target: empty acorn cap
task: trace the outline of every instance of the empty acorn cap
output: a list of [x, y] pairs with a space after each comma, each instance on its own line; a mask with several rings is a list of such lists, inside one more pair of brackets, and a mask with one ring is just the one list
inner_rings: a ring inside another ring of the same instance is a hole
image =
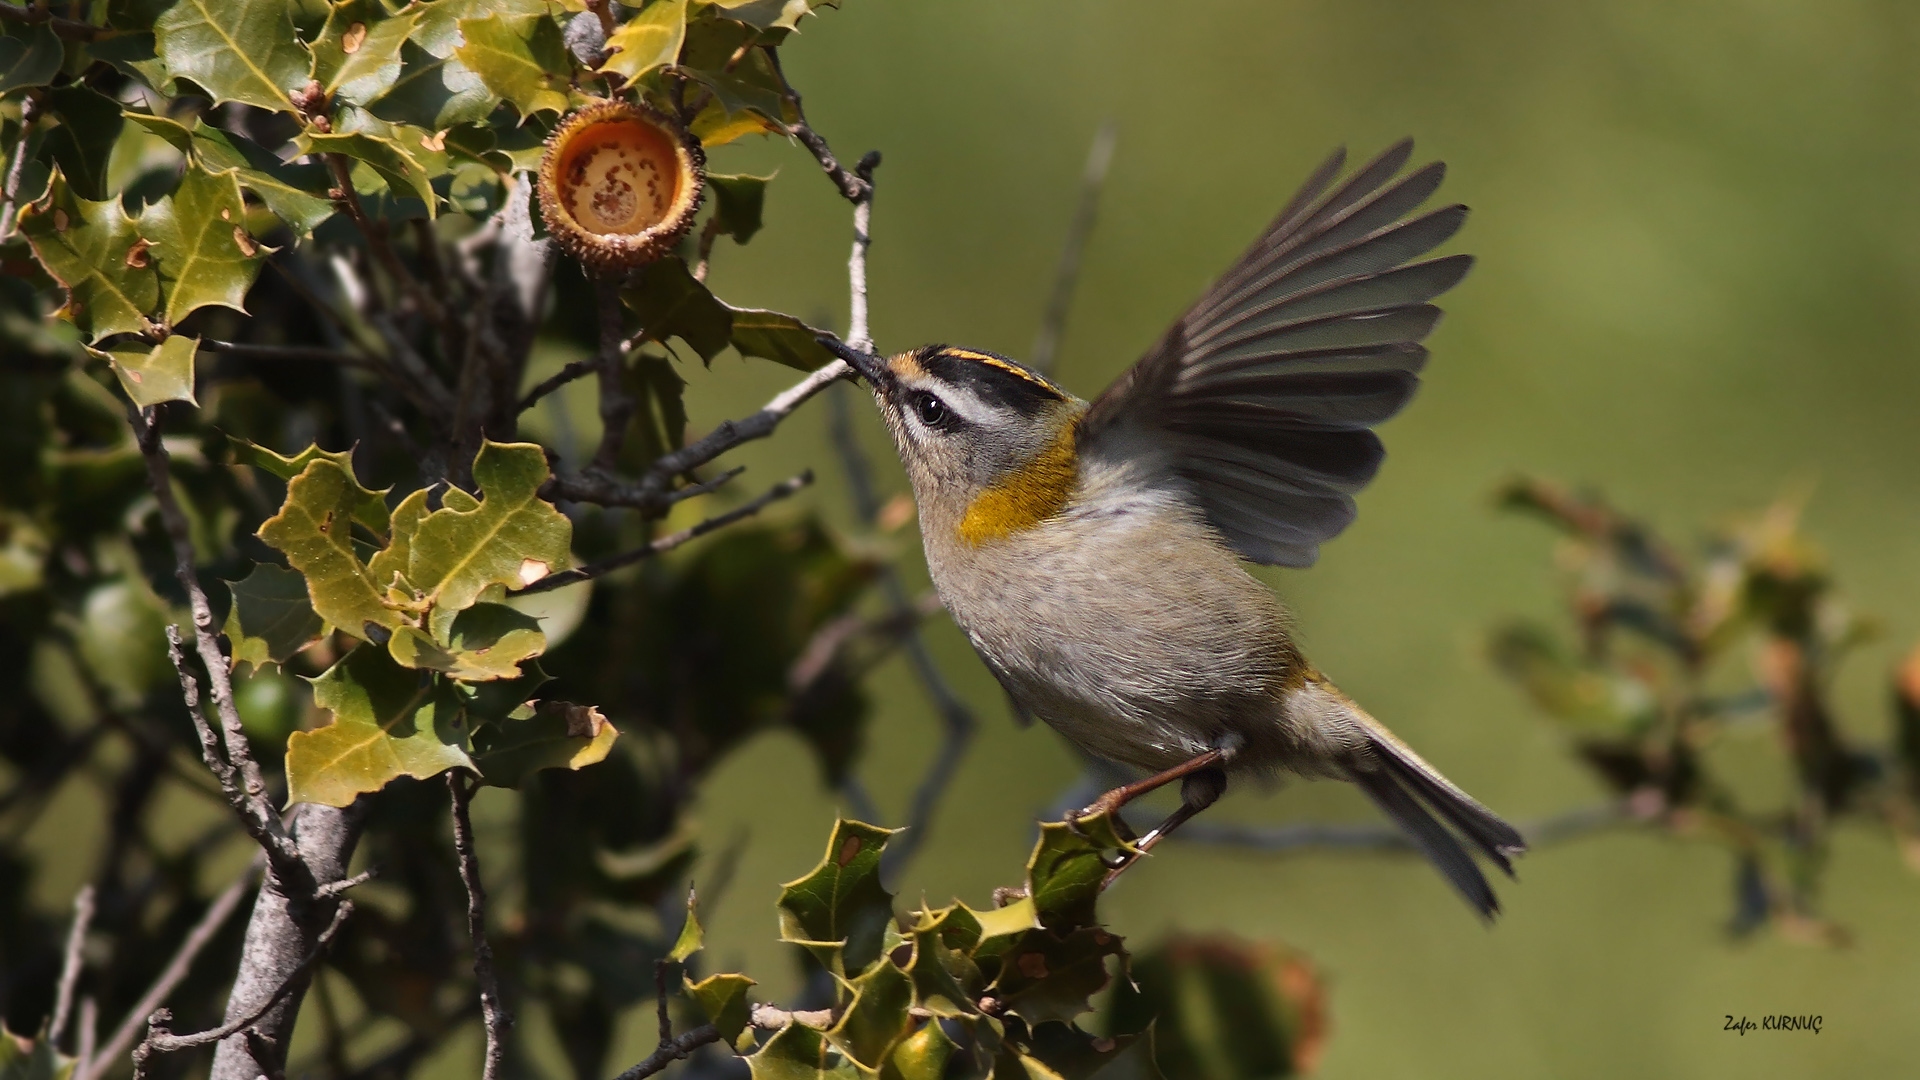
[[704, 183], [704, 156], [698, 145], [674, 121], [644, 105], [604, 100], [574, 112], [549, 138], [539, 173], [537, 188], [547, 228], [568, 252], [595, 271], [615, 271], [639, 266], [667, 255], [690, 226], [701, 199]]

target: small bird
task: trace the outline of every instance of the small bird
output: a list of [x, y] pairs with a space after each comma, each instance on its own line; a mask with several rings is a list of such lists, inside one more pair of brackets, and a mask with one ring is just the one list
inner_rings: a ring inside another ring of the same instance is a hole
[[930, 574], [943, 602], [1014, 703], [1093, 755], [1156, 774], [1108, 793], [1078, 816], [1110, 811], [1172, 780], [1183, 780], [1181, 808], [1136, 843], [1143, 851], [1222, 795], [1230, 775], [1284, 772], [1356, 782], [1487, 919], [1499, 904], [1468, 848], [1512, 874], [1509, 858], [1526, 847], [1516, 829], [1442, 776], [1310, 665], [1291, 638], [1289, 614], [1242, 561], [1304, 568], [1355, 516], [1354, 494], [1374, 476], [1384, 451], [1371, 427], [1394, 415], [1413, 395], [1440, 310], [1429, 302], [1462, 279], [1473, 260], [1464, 254], [1411, 263], [1454, 235], [1468, 212], [1459, 204], [1407, 219], [1440, 186], [1445, 166], [1434, 162], [1396, 179], [1413, 151], [1404, 140], [1336, 186], [1345, 152], [1332, 154], [1235, 265], [1130, 369], [1090, 404], [1004, 355], [934, 344], [884, 360], [823, 339], [869, 382], [914, 489]]

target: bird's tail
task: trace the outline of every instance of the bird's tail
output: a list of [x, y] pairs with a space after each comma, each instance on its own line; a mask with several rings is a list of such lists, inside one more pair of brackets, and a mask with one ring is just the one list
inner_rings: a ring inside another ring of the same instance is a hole
[[1390, 819], [1400, 826], [1462, 895], [1486, 918], [1491, 919], [1499, 910], [1499, 902], [1468, 848], [1479, 851], [1512, 877], [1510, 857], [1526, 851], [1525, 841], [1514, 827], [1457, 787], [1403, 743], [1356, 707], [1366, 729], [1365, 750], [1355, 755], [1350, 764], [1351, 777]]

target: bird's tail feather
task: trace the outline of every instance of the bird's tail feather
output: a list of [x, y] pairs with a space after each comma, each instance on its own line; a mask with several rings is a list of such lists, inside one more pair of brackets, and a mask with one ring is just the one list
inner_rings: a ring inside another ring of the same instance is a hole
[[1526, 850], [1525, 840], [1510, 824], [1458, 788], [1390, 733], [1369, 718], [1367, 748], [1372, 752], [1354, 764], [1352, 777], [1390, 819], [1394, 820], [1445, 876], [1484, 917], [1490, 918], [1499, 911], [1498, 901], [1462, 838], [1512, 877], [1511, 856]]

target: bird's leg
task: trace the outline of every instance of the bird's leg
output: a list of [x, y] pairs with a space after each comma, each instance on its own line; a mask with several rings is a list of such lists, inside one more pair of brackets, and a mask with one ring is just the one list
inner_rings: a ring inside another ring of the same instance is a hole
[[1124, 855], [1116, 864], [1110, 864], [1108, 873], [1102, 881], [1101, 890], [1106, 889], [1127, 868], [1178, 827], [1216, 802], [1226, 789], [1227, 779], [1225, 771], [1217, 766], [1210, 766], [1191, 773], [1184, 778], [1182, 786], [1182, 805], [1133, 844], [1137, 853]]
[[1176, 780], [1182, 780], [1197, 772], [1225, 764], [1233, 758], [1238, 748], [1237, 744], [1220, 746], [1206, 751], [1183, 763], [1141, 780], [1112, 789], [1073, 816], [1072, 821], [1109, 814], [1115, 814], [1133, 800], [1151, 793]]

